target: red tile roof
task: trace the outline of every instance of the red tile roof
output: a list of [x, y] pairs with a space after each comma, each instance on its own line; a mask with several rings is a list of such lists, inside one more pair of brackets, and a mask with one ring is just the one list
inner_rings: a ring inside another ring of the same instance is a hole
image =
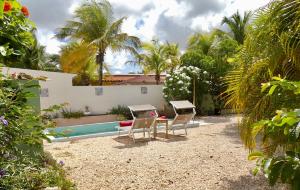
[[[147, 84], [156, 84], [155, 75], [151, 75], [135, 74], [130, 74], [126, 75], [113, 75], [105, 76], [104, 79], [105, 82], [110, 82], [117, 85], [132, 84], [130, 85]], [[161, 83], [164, 82], [165, 78], [165, 75], [161, 75]]]

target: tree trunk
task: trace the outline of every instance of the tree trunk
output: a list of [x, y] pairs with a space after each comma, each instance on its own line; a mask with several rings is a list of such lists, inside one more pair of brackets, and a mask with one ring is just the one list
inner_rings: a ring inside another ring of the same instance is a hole
[[102, 86], [103, 84], [103, 67], [105, 52], [103, 52], [99, 51], [96, 57], [96, 62], [99, 66], [98, 74], [99, 76], [99, 85]]
[[158, 73], [157, 72], [155, 76], [156, 84], [157, 85], [159, 85], [160, 81], [160, 74]]

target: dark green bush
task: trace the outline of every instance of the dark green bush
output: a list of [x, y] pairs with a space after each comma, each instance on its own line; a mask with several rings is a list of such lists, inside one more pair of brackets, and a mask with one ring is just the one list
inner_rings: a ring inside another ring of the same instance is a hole
[[130, 111], [128, 107], [126, 106], [118, 105], [117, 107], [113, 107], [110, 111], [109, 113], [111, 114], [115, 114], [120, 116], [124, 118], [120, 119], [121, 120], [131, 120], [132, 118], [131, 112]]
[[71, 111], [69, 108], [69, 110], [64, 108], [63, 110], [62, 108], [62, 114], [64, 118], [79, 118], [84, 116], [84, 113], [81, 111]]

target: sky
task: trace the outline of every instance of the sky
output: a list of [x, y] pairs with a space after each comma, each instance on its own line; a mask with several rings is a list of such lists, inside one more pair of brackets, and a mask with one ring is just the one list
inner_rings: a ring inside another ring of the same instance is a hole
[[[221, 21], [224, 16], [229, 17], [238, 10], [241, 14], [245, 11], [252, 11], [267, 4], [270, 0], [178, 0], [108, 0], [112, 5], [115, 19], [126, 16], [127, 18], [123, 24], [122, 31], [138, 37], [143, 41], [149, 41], [156, 37], [164, 42], [178, 43], [182, 51], [184, 51], [188, 37], [196, 32], [208, 32], [215, 27], [226, 30], [226, 26], [220, 26]], [[47, 53], [59, 53], [60, 47], [65, 43], [54, 38], [54, 34], [57, 28], [63, 27], [66, 21], [72, 19], [72, 16], [77, 7], [86, 0], [21, 0], [21, 3], [29, 8], [30, 14], [30, 19], [36, 23], [37, 29], [37, 36], [40, 43], [46, 46]], [[127, 64], [125, 64], [127, 60], [130, 60], [130, 55], [124, 52], [114, 53], [108, 50], [104, 61], [109, 65], [111, 73], [116, 74], [141, 71], [139, 67]]]

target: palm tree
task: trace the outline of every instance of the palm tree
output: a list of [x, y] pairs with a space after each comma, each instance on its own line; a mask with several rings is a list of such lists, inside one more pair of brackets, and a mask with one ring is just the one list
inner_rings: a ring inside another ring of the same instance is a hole
[[171, 72], [177, 67], [181, 65], [181, 61], [180, 59], [181, 55], [179, 45], [174, 43], [168, 43], [167, 41], [166, 47], [165, 45], [167, 60], [168, 65], [169, 63], [168, 67], [171, 69], [169, 69]]
[[207, 55], [210, 53], [211, 49], [216, 41], [217, 38], [224, 38], [229, 36], [224, 32], [220, 30], [216, 29], [209, 33], [196, 33], [190, 36], [188, 40], [188, 51], [199, 51], [205, 55]]
[[[240, 125], [240, 130], [242, 139], [247, 147], [251, 149], [255, 148], [255, 140], [251, 132], [253, 124], [262, 119], [273, 117], [274, 112], [282, 108], [282, 98], [274, 99], [266, 93], [261, 93], [261, 83], [265, 83], [271, 80], [273, 76], [281, 76], [291, 81], [300, 80], [300, 60], [299, 53], [300, 45], [299, 34], [300, 22], [299, 1], [292, 0], [290, 1], [274, 1], [263, 8], [257, 13], [257, 17], [250, 26], [248, 35], [244, 42], [244, 46], [236, 58], [238, 67], [228, 75], [226, 79], [228, 84], [227, 94], [228, 94], [227, 104], [231, 106], [238, 111], [243, 113], [243, 119]], [[298, 102], [295, 101], [290, 104], [296, 107]]]
[[224, 17], [221, 23], [223, 26], [223, 24], [227, 24], [233, 34], [233, 38], [240, 44], [243, 44], [246, 34], [246, 27], [248, 24], [252, 15], [251, 12], [244, 12], [244, 16], [242, 17], [238, 11], [230, 17]]
[[68, 21], [65, 27], [59, 29], [59, 31], [56, 36], [56, 37], [60, 39], [64, 39], [68, 38], [73, 40], [82, 42], [84, 44], [88, 44], [92, 49], [96, 49], [94, 56], [97, 64], [99, 68], [99, 82], [102, 86], [103, 73], [103, 69], [104, 59], [107, 49], [109, 48], [113, 51], [122, 51], [124, 50], [136, 54], [137, 50], [140, 46], [140, 40], [136, 37], [130, 36], [126, 33], [122, 33], [121, 28], [122, 24], [124, 21], [125, 17], [117, 20], [113, 20], [113, 15], [112, 8], [109, 2], [105, 0], [98, 1], [92, 0], [91, 2], [85, 3], [75, 11], [74, 20]]
[[23, 56], [22, 56], [20, 61], [15, 66], [17, 67], [30, 69], [37, 70], [43, 69], [44, 66], [46, 62], [47, 58], [45, 48], [46, 50], [46, 47], [39, 44], [36, 38], [35, 38], [33, 42], [32, 46], [29, 47], [23, 50], [25, 51]]
[[92, 46], [88, 46], [90, 45], [86, 43], [81, 43], [73, 42], [61, 48], [61, 56], [59, 61], [61, 70], [64, 72], [69, 73], [77, 73], [75, 74], [85, 73], [91, 76], [94, 72], [96, 67], [95, 56], [94, 56], [97, 50], [97, 49]]
[[167, 49], [168, 46], [164, 45], [165, 44], [160, 44], [158, 40], [152, 40], [152, 43], [143, 43], [141, 48], [145, 51], [137, 56], [138, 60], [138, 64], [142, 66], [144, 70], [144, 73], [154, 72], [155, 76], [156, 84], [160, 84], [160, 77], [161, 73], [165, 71], [171, 67], [168, 67], [171, 62], [169, 57], [170, 49]]

